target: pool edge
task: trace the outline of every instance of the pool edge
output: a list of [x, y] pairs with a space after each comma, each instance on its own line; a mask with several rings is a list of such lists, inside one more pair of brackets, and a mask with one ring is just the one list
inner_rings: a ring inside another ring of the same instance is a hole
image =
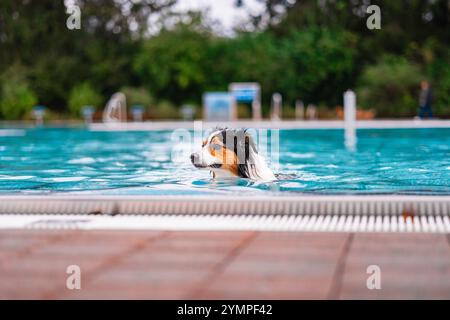
[[401, 215], [450, 215], [450, 196], [381, 195], [312, 195], [290, 196], [214, 196], [196, 195], [188, 196], [184, 195], [174, 196], [136, 195], [137, 196], [103, 195], [1, 195], [0, 200], [0, 214], [95, 214], [118, 215], [159, 215], [163, 214], [192, 215], [213, 215], [217, 214], [236, 215], [267, 215], [336, 214]]

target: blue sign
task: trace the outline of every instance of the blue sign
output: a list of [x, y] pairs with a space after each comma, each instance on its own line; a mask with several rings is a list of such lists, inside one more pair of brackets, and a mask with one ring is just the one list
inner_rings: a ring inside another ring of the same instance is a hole
[[46, 110], [45, 106], [41, 105], [37, 105], [33, 107], [33, 112], [45, 112], [45, 108]]
[[232, 89], [232, 93], [234, 97], [237, 102], [241, 102], [248, 103], [254, 101], [257, 97], [258, 91], [255, 87], [251, 87], [245, 88], [246, 87], [241, 87], [239, 88], [234, 88]]
[[203, 98], [205, 120], [214, 121], [228, 121], [233, 120], [233, 109], [234, 105], [233, 96], [227, 92], [211, 92], [203, 94]]

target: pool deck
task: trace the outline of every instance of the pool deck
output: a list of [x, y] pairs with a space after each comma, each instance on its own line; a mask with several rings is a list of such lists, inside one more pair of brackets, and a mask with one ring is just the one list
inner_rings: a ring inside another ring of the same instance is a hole
[[[450, 299], [450, 196], [315, 196], [248, 198], [215, 197], [212, 202], [209, 197], [79, 196], [0, 196], [0, 299]], [[81, 290], [71, 290], [66, 287], [67, 268], [73, 265], [79, 266], [81, 271]], [[368, 273], [374, 265], [381, 273], [381, 289], [367, 289]], [[367, 224], [361, 222], [369, 216]]]
[[[204, 129], [209, 129], [218, 126], [231, 128], [236, 127], [262, 129], [344, 129], [344, 120], [280, 120], [276, 121], [264, 120], [255, 121], [249, 120], [237, 120], [235, 121], [156, 121], [134, 122], [110, 123], [93, 123], [89, 125], [89, 129], [93, 131], [145, 131], [168, 130], [183, 129], [192, 130], [196, 126], [200, 126]], [[386, 129], [401, 128], [405, 129], [412, 128], [450, 128], [450, 120], [440, 119], [425, 120], [415, 119], [379, 119], [375, 120], [359, 120], [355, 122], [358, 129]]]
[[[411, 233], [338, 233], [306, 232], [297, 233], [275, 232], [184, 232], [162, 231], [0, 230], [0, 299], [450, 299], [450, 234]], [[81, 290], [69, 290], [66, 286], [67, 277], [66, 268], [70, 265], [78, 265], [81, 271]], [[381, 289], [368, 289], [366, 284], [369, 276], [366, 269], [372, 265], [379, 266], [381, 273]]]

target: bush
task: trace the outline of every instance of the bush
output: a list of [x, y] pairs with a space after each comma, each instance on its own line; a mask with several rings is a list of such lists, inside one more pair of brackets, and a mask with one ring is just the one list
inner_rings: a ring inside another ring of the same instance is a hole
[[381, 61], [375, 65], [370, 66], [365, 69], [362, 74], [357, 91], [358, 95], [358, 106], [367, 109], [375, 109], [377, 116], [385, 117], [408, 116], [413, 116], [417, 114], [418, 106], [419, 83], [423, 76], [419, 68], [402, 57], [388, 56], [381, 59]]
[[179, 119], [180, 117], [180, 113], [178, 109], [172, 104], [168, 101], [163, 100], [165, 101], [158, 102], [160, 103], [153, 105], [149, 108], [149, 115], [151, 118], [158, 119]]
[[237, 104], [237, 114], [238, 118], [243, 119], [248, 119], [252, 118], [252, 109], [251, 105], [245, 104]]
[[93, 89], [89, 83], [85, 82], [78, 85], [73, 88], [70, 93], [68, 101], [69, 109], [72, 114], [77, 117], [81, 117], [81, 111], [83, 106], [89, 105], [95, 107], [99, 107], [102, 101], [102, 96]]
[[4, 119], [11, 120], [18, 120], [23, 118], [26, 114], [30, 112], [32, 108], [38, 101], [36, 95], [29, 87], [25, 77], [25, 73], [23, 69], [20, 65], [13, 65], [1, 76], [0, 105], [1, 114]]
[[272, 57], [278, 68], [271, 76], [273, 83], [272, 91], [280, 91], [286, 100], [302, 99], [305, 104], [313, 103], [318, 104], [336, 105], [342, 101], [342, 94], [348, 87], [355, 68], [356, 40], [353, 35], [339, 28], [335, 29], [316, 27], [303, 28], [305, 29], [290, 32], [286, 38], [281, 39], [276, 56]]
[[127, 104], [129, 108], [133, 105], [143, 105], [145, 109], [154, 102], [153, 98], [145, 88], [127, 87], [123, 87], [120, 91], [125, 94], [127, 100]]
[[437, 116], [449, 118], [450, 116], [450, 70], [447, 66], [447, 68], [443, 68], [439, 78], [432, 84], [433, 99], [433, 103], [432, 107], [433, 109], [433, 113]]
[[433, 50], [439, 52], [439, 54], [431, 55], [433, 57], [427, 66], [429, 79], [431, 79], [431, 84], [433, 96], [433, 105], [432, 103], [433, 114], [439, 117], [450, 117], [450, 70], [449, 66], [450, 56], [450, 49], [446, 48], [439, 48], [439, 50]]
[[208, 83], [209, 76], [206, 72], [204, 63], [210, 58], [207, 55], [211, 43], [209, 35], [199, 32], [195, 26], [179, 24], [172, 30], [162, 30], [159, 34], [144, 42], [141, 49], [137, 54], [133, 63], [135, 72], [140, 76], [141, 81], [147, 85], [152, 94], [162, 99], [173, 101], [175, 103], [181, 103], [187, 100], [197, 101], [201, 96], [202, 91]]

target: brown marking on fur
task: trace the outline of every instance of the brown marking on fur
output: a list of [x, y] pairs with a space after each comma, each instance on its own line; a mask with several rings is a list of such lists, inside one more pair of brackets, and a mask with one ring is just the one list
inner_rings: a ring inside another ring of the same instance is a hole
[[227, 165], [229, 164], [225, 165], [222, 165], [221, 169], [227, 170], [233, 174], [233, 175], [238, 176], [238, 165], [236, 164]]
[[210, 144], [214, 144], [212, 143], [216, 144], [223, 145], [223, 144], [217, 136], [216, 136], [212, 138], [210, 142]]
[[213, 144], [217, 144], [221, 146], [220, 150], [216, 150], [211, 147], [209, 149], [211, 155], [215, 157], [221, 161], [222, 165], [221, 169], [227, 170], [233, 174], [237, 176], [238, 176], [238, 160], [237, 156], [234, 151], [227, 149], [220, 140], [219, 138], [215, 137], [211, 140], [210, 145]]

